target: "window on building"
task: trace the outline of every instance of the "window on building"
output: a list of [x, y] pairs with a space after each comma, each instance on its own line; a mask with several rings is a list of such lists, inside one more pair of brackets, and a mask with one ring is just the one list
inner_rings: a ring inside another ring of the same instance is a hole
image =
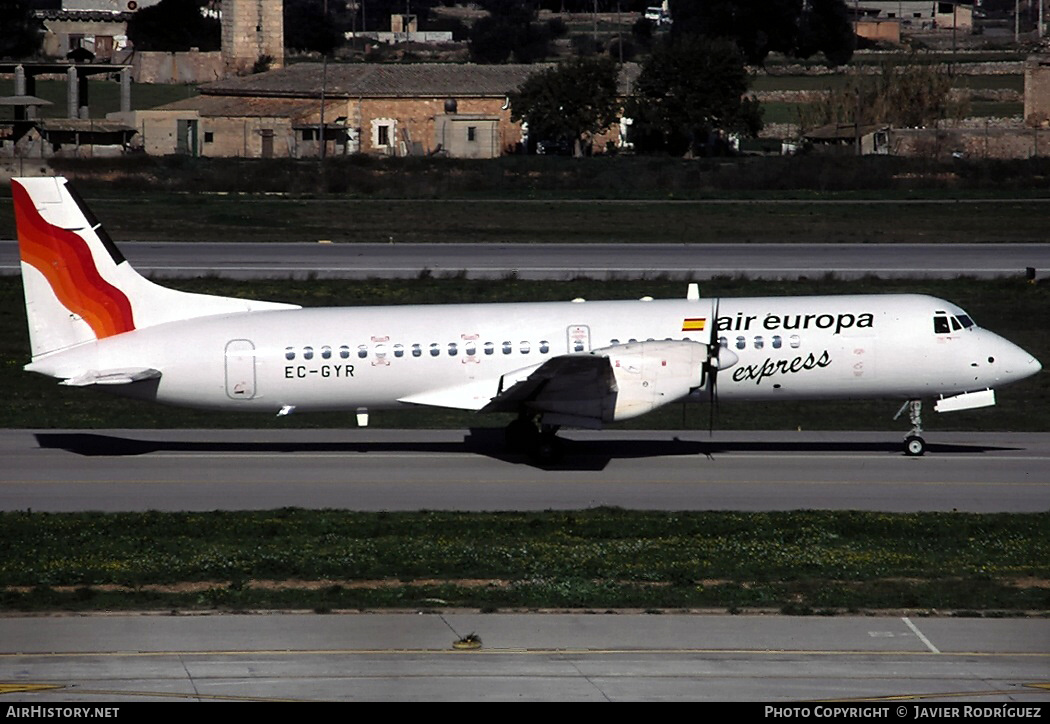
[[209, 131], [204, 131], [204, 143], [212, 143], [214, 140], [214, 133]]
[[475, 142], [477, 139], [477, 128], [474, 126], [467, 126], [467, 142]]

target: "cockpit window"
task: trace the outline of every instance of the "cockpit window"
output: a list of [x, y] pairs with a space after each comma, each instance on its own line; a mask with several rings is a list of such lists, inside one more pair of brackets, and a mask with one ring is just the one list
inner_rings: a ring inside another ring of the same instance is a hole
[[968, 315], [964, 314], [959, 314], [957, 318], [964, 328], [968, 329], [976, 325], [973, 321]]
[[950, 332], [949, 322], [947, 316], [934, 316], [934, 329], [936, 334], [945, 334]]
[[962, 325], [957, 318], [953, 316], [950, 320], [953, 331], [957, 331], [962, 329]]

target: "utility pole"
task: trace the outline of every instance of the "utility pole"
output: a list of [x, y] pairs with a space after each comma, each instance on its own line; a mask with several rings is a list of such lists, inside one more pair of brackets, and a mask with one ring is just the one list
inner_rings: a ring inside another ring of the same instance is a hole
[[[323, 164], [326, 154], [325, 121], [325, 102], [327, 71], [327, 51], [323, 49], [322, 54], [323, 61], [322, 70], [321, 103], [320, 106], [319, 139], [320, 146], [319, 153], [319, 163]], [[328, 26], [327, 0], [323, 0], [323, 8], [324, 26], [326, 30]]]

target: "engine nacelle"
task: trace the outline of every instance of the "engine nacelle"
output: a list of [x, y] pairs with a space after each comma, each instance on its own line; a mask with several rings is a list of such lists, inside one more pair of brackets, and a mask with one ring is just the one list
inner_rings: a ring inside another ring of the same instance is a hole
[[611, 403], [604, 406], [603, 421], [608, 422], [636, 417], [684, 397], [703, 384], [703, 369], [707, 360], [708, 348], [704, 344], [688, 341], [654, 341], [620, 345], [594, 350], [593, 354], [608, 357], [617, 384], [611, 395]]

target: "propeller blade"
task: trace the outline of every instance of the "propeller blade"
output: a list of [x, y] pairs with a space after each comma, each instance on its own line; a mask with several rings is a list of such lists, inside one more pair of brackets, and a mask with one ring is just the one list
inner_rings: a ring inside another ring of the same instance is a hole
[[717, 376], [719, 365], [720, 344], [717, 335], [718, 317], [720, 301], [718, 297], [714, 300], [714, 312], [709, 337], [707, 366], [709, 401], [709, 435], [713, 436], [713, 430], [715, 410], [717, 403]]

